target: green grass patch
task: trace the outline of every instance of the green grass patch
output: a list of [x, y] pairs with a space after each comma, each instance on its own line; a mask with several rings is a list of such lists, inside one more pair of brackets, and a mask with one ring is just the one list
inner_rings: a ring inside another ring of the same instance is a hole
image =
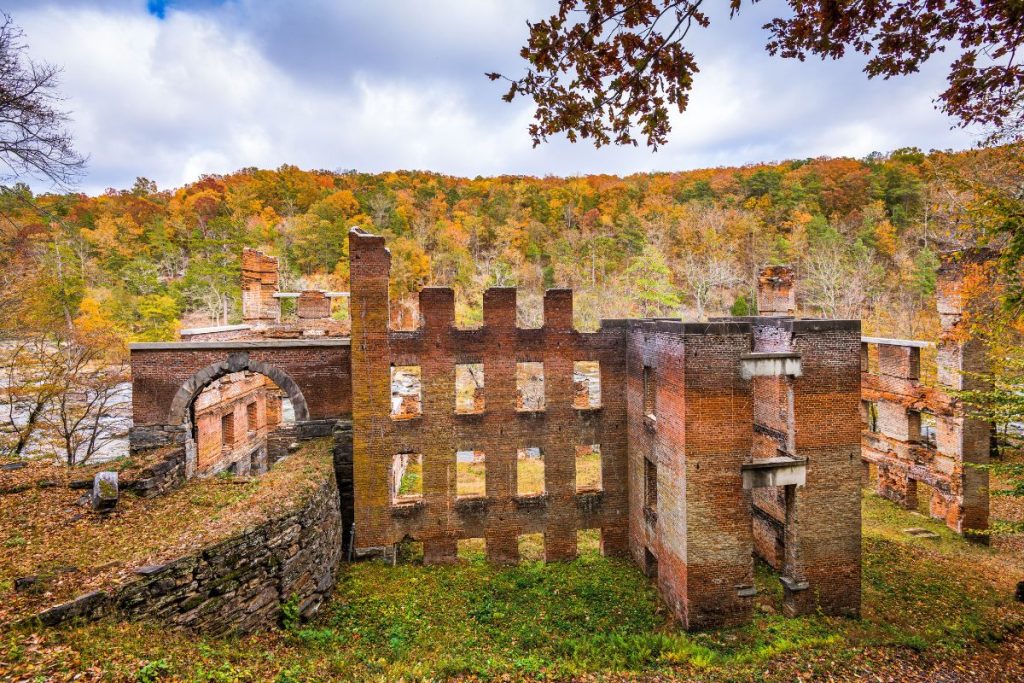
[[[946, 658], [982, 643], [995, 642], [1024, 626], [1024, 607], [1013, 603], [1010, 588], [1024, 570], [991, 549], [966, 542], [934, 522], [913, 515], [871, 495], [864, 499], [863, 619], [855, 620], [814, 615], [795, 619], [782, 617], [782, 592], [776, 575], [765, 564], [756, 563], [755, 579], [759, 590], [752, 622], [741, 627], [697, 633], [682, 632], [671, 621], [653, 586], [629, 560], [600, 557], [598, 531], [579, 533], [580, 558], [570, 563], [543, 563], [543, 538], [522, 536], [523, 563], [515, 567], [488, 566], [481, 540], [460, 543], [460, 563], [450, 566], [424, 566], [412, 543], [396, 567], [371, 561], [343, 567], [335, 594], [314, 621], [246, 638], [200, 638], [153, 625], [104, 622], [92, 626], [44, 632], [42, 646], [17, 633], [0, 646], [0, 669], [52, 672], [94, 665], [110, 680], [275, 681], [365, 680], [376, 681], [466, 678], [564, 678], [594, 674], [655, 675], [706, 680], [794, 680], [794, 671], [833, 672], [871, 647], [921, 651], [927, 657]], [[938, 540], [917, 539], [901, 533], [908, 526], [924, 526], [941, 534]]]

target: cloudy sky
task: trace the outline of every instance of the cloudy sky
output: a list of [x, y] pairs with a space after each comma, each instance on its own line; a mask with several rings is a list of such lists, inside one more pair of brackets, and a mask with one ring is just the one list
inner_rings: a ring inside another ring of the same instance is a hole
[[920, 74], [893, 81], [866, 81], [857, 57], [838, 62], [798, 62], [767, 56], [761, 27], [782, 2], [759, 3], [731, 21], [723, 14], [691, 42], [700, 64], [689, 111], [675, 118], [670, 143], [663, 149], [601, 148], [558, 140], [534, 150], [525, 130], [533, 114], [529, 102], [502, 103], [503, 87], [484, 78], [484, 71], [522, 72], [518, 51], [527, 36], [526, 21], [550, 15], [557, 0], [391, 0], [387, 2], [324, 0], [16, 0], [3, 6], [26, 32], [32, 57], [64, 66], [62, 89], [74, 118], [73, 131], [81, 151], [90, 156], [88, 174], [79, 189], [89, 192], [128, 187], [138, 175], [151, 178], [164, 188], [193, 181], [201, 174], [292, 163], [304, 168], [384, 170], [422, 169], [460, 175], [624, 173], [684, 169], [817, 156], [862, 155], [901, 147], [964, 148], [976, 142], [972, 133], [950, 129], [951, 121], [933, 109], [931, 100], [943, 89], [946, 61], [934, 61]]

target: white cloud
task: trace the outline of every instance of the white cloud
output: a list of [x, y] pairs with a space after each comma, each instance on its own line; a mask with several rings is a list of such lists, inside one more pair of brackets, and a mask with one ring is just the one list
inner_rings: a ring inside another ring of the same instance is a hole
[[559, 174], [668, 170], [822, 155], [856, 155], [903, 146], [941, 147], [970, 145], [974, 140], [932, 109], [930, 98], [942, 88], [943, 64], [933, 64], [914, 78], [867, 83], [857, 63], [801, 63], [771, 58], [762, 50], [763, 6], [732, 23], [719, 21], [693, 43], [701, 64], [688, 113], [675, 117], [671, 143], [654, 155], [645, 149], [591, 147], [558, 140], [534, 150], [525, 132], [532, 112], [527, 102], [500, 103], [501, 87], [483, 78], [485, 69], [520, 69], [517, 56], [526, 18], [537, 18], [554, 3], [460, 2], [338, 5], [320, 0], [301, 5], [242, 1], [204, 9], [169, 10], [163, 21], [145, 13], [144, 3], [94, 4], [81, 0], [70, 4], [35, 4], [15, 11], [15, 20], [26, 29], [33, 57], [64, 65], [63, 89], [74, 117], [74, 132], [81, 150], [91, 156], [85, 191], [129, 186], [137, 175], [151, 177], [163, 188], [193, 181], [203, 173], [224, 173], [248, 166], [274, 167], [287, 162], [310, 168], [356, 168], [369, 171], [416, 168], [470, 176], [506, 173]]

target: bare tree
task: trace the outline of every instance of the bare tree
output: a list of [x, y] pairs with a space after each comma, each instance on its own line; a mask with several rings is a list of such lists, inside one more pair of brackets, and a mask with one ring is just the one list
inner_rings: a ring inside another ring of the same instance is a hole
[[0, 428], [3, 439], [0, 445], [5, 453], [21, 457], [44, 424], [48, 411], [57, 397], [64, 390], [63, 379], [63, 364], [59, 360], [56, 349], [42, 336], [33, 336], [12, 343], [3, 351], [3, 376], [0, 380], [0, 398], [3, 404], [3, 423]]
[[689, 252], [682, 260], [680, 270], [684, 284], [684, 290], [693, 301], [696, 316], [699, 321], [705, 319], [706, 312], [715, 295], [738, 281], [735, 269], [731, 260], [725, 256], [714, 254], [695, 255]]
[[805, 271], [802, 280], [806, 303], [825, 318], [860, 318], [871, 284], [871, 264], [865, 260], [855, 260], [848, 256], [839, 244], [832, 243], [820, 246], [812, 250], [803, 263]]
[[62, 99], [57, 92], [60, 67], [35, 61], [28, 57], [24, 33], [5, 12], [0, 27], [0, 161], [7, 169], [6, 173], [0, 173], [0, 181], [5, 183], [25, 176], [47, 179], [57, 186], [66, 187], [73, 184], [84, 170], [85, 159], [74, 149], [72, 138], [66, 127], [69, 121], [68, 113], [59, 108]]
[[110, 362], [100, 348], [72, 343], [61, 348], [65, 388], [56, 397], [49, 423], [60, 445], [62, 457], [68, 466], [84, 464], [106, 445], [120, 436], [108, 423], [114, 418], [121, 385], [127, 380], [128, 374], [125, 360]]

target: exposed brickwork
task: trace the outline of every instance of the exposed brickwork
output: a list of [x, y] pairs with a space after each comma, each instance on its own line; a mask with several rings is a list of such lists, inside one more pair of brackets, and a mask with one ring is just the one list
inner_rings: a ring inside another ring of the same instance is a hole
[[[195, 435], [197, 458], [196, 469], [199, 474], [211, 474], [228, 469], [239, 475], [260, 474], [265, 472], [269, 466], [267, 450], [267, 436], [281, 423], [281, 402], [280, 389], [267, 377], [252, 373], [238, 373], [225, 376], [208, 386], [197, 398], [194, 404]], [[230, 442], [222, 429], [228, 417], [233, 427]]]
[[280, 319], [280, 303], [273, 295], [278, 292], [279, 280], [277, 259], [266, 255], [257, 250], [247, 248], [243, 250], [241, 261], [242, 283], [242, 312], [244, 322], [266, 321], [275, 322]]
[[766, 267], [759, 273], [757, 294], [758, 311], [760, 315], [765, 316], [786, 315], [790, 316], [794, 315], [796, 310], [795, 287], [795, 272], [793, 268], [779, 265]]
[[[863, 446], [864, 463], [877, 465], [877, 493], [911, 510], [918, 507], [921, 495], [927, 496], [930, 514], [961, 534], [987, 527], [989, 506], [988, 473], [969, 465], [988, 463], [991, 433], [989, 424], [965, 415], [952, 391], [983, 388], [976, 376], [987, 369], [984, 349], [979, 341], [969, 337], [962, 328], [963, 306], [960, 289], [965, 269], [971, 269], [984, 254], [945, 254], [937, 279], [937, 305], [941, 326], [937, 357], [938, 388], [923, 386], [919, 380], [921, 343], [896, 340], [865, 342], [862, 352]], [[922, 432], [923, 416], [934, 415], [934, 439]], [[868, 361], [871, 346], [877, 348], [878, 373], [870, 372]]]
[[331, 315], [331, 301], [327, 296], [325, 292], [317, 290], [304, 290], [300, 294], [297, 300], [296, 309], [296, 315], [301, 320], [312, 320], [329, 318]]
[[[290, 340], [276, 343], [214, 342], [207, 344], [134, 344], [131, 349], [133, 417], [135, 426], [171, 424], [171, 407], [179, 391], [196, 374], [211, 366], [224, 364], [220, 375], [210, 377], [206, 384], [223, 375], [246, 369], [254, 362], [276, 369], [292, 379], [304, 399], [309, 419], [335, 418], [346, 417], [351, 413], [351, 381], [349, 375], [349, 345], [342, 340], [325, 345], [314, 341]], [[271, 376], [282, 389], [288, 389]]]
[[[575, 331], [571, 290], [549, 290], [544, 297], [544, 325], [538, 329], [516, 328], [516, 289], [493, 288], [483, 294], [483, 327], [466, 331], [455, 326], [453, 290], [430, 287], [419, 292], [419, 326], [411, 330], [393, 330], [389, 297], [390, 255], [383, 239], [355, 229], [349, 234], [352, 344], [310, 341], [133, 346], [135, 440], [149, 444], [178, 439], [198, 391], [225, 373], [246, 370], [267, 375], [291, 398], [302, 418], [294, 428], [280, 429], [267, 441], [270, 461], [286, 451], [292, 439], [332, 433], [345, 530], [354, 521], [356, 550], [378, 549], [409, 539], [422, 542], [427, 563], [454, 562], [460, 539], [483, 538], [491, 562], [516, 563], [520, 535], [543, 533], [547, 560], [575, 558], [578, 530], [600, 528], [603, 553], [632, 556], [652, 577], [674, 613], [688, 629], [738, 624], [751, 618], [754, 550], [780, 569], [787, 587], [786, 612], [854, 615], [859, 611], [860, 545], [859, 381], [862, 358], [858, 322], [794, 320], [793, 271], [776, 267], [762, 278], [761, 310], [777, 317], [738, 318], [702, 324], [667, 321], [604, 321], [598, 333]], [[746, 469], [772, 467], [781, 454], [807, 481], [745, 491]], [[542, 455], [542, 492], [518, 495], [518, 451]], [[577, 452], [595, 453], [600, 450], [600, 488], [577, 485]], [[483, 463], [482, 494], [459, 498], [460, 474]], [[403, 470], [422, 466], [422, 493], [395, 496]], [[473, 391], [457, 402], [457, 367], [473, 366]], [[309, 316], [324, 315], [322, 294], [309, 304]]]
[[[517, 330], [515, 289], [490, 289], [484, 295], [484, 326], [477, 330], [459, 330], [454, 325], [454, 294], [451, 289], [431, 288], [422, 290], [419, 303], [424, 326], [414, 332], [389, 331], [388, 280], [391, 260], [381, 238], [354, 231], [350, 236], [352, 299], [352, 353], [356, 545], [360, 548], [384, 546], [408, 537], [423, 542], [427, 562], [453, 562], [458, 539], [485, 537], [488, 556], [494, 562], [517, 562], [519, 534], [544, 533], [547, 560], [575, 558], [577, 530], [600, 527], [605, 553], [624, 554], [626, 508], [624, 362], [625, 326], [612, 324], [590, 335], [572, 329], [572, 292], [554, 289], [545, 296], [545, 326], [534, 330]], [[414, 505], [393, 507], [388, 477], [396, 453], [423, 453], [423, 499]], [[419, 365], [422, 379], [422, 416], [398, 421], [391, 416], [391, 365]], [[456, 451], [475, 451], [485, 453], [485, 496], [471, 500], [456, 497]], [[516, 362], [544, 363], [544, 410], [528, 412], [517, 411]], [[456, 364], [483, 364], [483, 413], [456, 414]], [[544, 495], [524, 498], [516, 495], [516, 450], [539, 447], [544, 457]], [[598, 408], [574, 409], [573, 362], [599, 361], [602, 405]], [[602, 492], [577, 494], [575, 482], [576, 446], [600, 444], [602, 457]]]

